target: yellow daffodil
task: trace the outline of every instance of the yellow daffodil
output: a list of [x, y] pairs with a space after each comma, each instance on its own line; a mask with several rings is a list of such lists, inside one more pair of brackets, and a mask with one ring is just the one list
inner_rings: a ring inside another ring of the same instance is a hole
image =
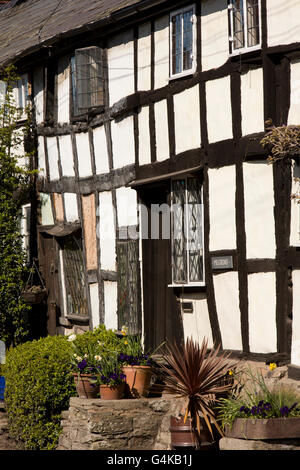
[[128, 341], [125, 340], [124, 343], [126, 345], [128, 345]]
[[234, 374], [233, 370], [230, 369], [228, 372], [229, 375], [233, 375]]
[[273, 370], [277, 367], [276, 363], [270, 363], [269, 365], [269, 369], [272, 371]]

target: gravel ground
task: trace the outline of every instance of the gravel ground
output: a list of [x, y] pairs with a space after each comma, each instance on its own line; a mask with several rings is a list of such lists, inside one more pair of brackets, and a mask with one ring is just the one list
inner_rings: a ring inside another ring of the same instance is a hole
[[3, 402], [0, 402], [0, 451], [9, 450], [9, 451], [14, 450], [20, 450], [20, 449], [15, 441], [9, 437], [7, 425], [7, 415]]

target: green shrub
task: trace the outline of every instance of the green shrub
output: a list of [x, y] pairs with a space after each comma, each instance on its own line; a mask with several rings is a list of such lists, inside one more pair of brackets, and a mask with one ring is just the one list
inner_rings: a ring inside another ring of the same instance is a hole
[[102, 356], [109, 355], [113, 351], [120, 353], [123, 345], [120, 339], [116, 335], [112, 329], [106, 329], [105, 325], [100, 325], [92, 331], [85, 332], [84, 334], [77, 335], [74, 341], [76, 348], [78, 354], [83, 357], [87, 353], [89, 349], [96, 350], [98, 355]]
[[70, 396], [76, 396], [74, 380], [70, 373], [70, 362], [71, 346], [66, 337], [62, 336], [49, 337], [25, 343], [9, 350], [7, 354], [4, 371], [6, 383], [5, 400], [8, 413], [10, 435], [23, 444], [24, 449], [35, 450], [51, 450], [56, 447], [61, 429], [60, 423], [62, 410], [68, 409]]

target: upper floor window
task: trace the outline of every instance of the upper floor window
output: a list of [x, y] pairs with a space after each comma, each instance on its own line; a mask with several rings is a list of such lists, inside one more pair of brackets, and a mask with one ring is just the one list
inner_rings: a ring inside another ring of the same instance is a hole
[[72, 77], [73, 107], [73, 112], [75, 116], [84, 114], [92, 109], [97, 108], [104, 105], [103, 67], [102, 50], [98, 47], [86, 47], [88, 48], [77, 49], [74, 56], [71, 61]]
[[19, 113], [19, 119], [21, 119], [26, 118], [26, 114], [25, 111], [26, 107], [29, 103], [28, 79], [28, 74], [23, 74], [17, 81], [13, 86], [13, 97], [14, 103]]
[[192, 6], [170, 13], [170, 78], [189, 74], [194, 72], [196, 67], [196, 25], [195, 6]]
[[229, 43], [231, 54], [236, 54], [260, 48], [261, 46], [261, 4], [260, 0], [231, 0], [229, 4], [230, 32]]

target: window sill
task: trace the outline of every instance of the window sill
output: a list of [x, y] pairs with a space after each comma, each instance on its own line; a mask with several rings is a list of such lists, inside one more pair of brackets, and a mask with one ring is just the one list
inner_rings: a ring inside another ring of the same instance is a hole
[[171, 82], [178, 79], [184, 78], [188, 78], [193, 76], [196, 72], [196, 68], [189, 70], [188, 71], [179, 73], [175, 75], [170, 76], [168, 80]]
[[199, 287], [204, 287], [207, 285], [203, 282], [198, 282], [200, 283], [196, 283], [180, 284], [168, 284], [167, 287], [174, 288], [182, 288]]
[[233, 59], [236, 58], [238, 59], [240, 56], [247, 57], [258, 53], [261, 52], [261, 45], [260, 45], [249, 48], [245, 48], [237, 50], [231, 53], [229, 53], [229, 57]]

